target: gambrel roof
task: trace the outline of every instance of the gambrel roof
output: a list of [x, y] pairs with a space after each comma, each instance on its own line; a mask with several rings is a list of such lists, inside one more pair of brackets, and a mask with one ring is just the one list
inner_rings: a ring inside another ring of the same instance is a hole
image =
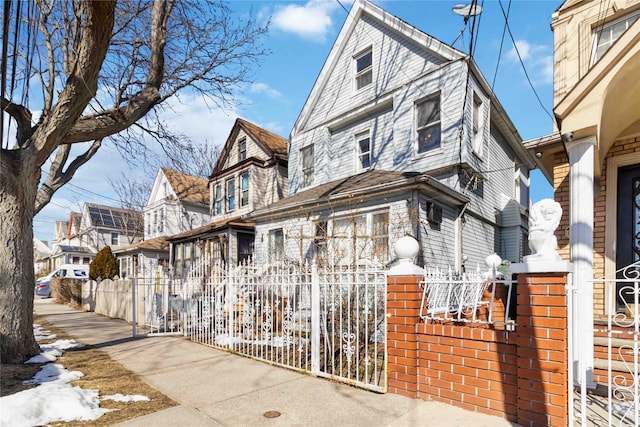
[[194, 203], [209, 205], [209, 199], [208, 180], [204, 178], [186, 174], [167, 168], [160, 168], [179, 200]]
[[244, 119], [237, 118], [233, 126], [211, 175], [212, 177], [221, 172], [224, 167], [225, 162], [231, 151], [235, 143], [239, 133], [242, 130], [250, 137], [252, 141], [262, 149], [269, 158], [273, 160], [286, 162], [288, 157], [287, 140], [280, 136], [264, 129]]

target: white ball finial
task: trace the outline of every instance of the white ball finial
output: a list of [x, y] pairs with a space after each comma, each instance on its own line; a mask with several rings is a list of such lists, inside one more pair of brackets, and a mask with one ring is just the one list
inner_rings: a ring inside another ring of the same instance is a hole
[[414, 238], [410, 236], [405, 236], [397, 240], [393, 248], [397, 258], [398, 264], [393, 267], [389, 270], [389, 275], [394, 276], [398, 276], [407, 275], [411, 276], [424, 274], [424, 270], [413, 263], [418, 254], [420, 249], [418, 241]]
[[412, 263], [419, 252], [419, 245], [418, 241], [414, 238], [410, 236], [404, 236], [397, 241], [394, 246], [394, 250], [397, 257], [399, 261], [406, 260]]

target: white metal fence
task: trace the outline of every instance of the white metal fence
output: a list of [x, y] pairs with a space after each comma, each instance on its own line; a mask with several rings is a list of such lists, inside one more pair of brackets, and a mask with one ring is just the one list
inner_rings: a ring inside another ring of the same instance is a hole
[[[607, 295], [606, 302], [608, 307], [606, 321], [596, 322], [595, 326], [575, 324], [571, 327], [579, 328], [578, 333], [594, 333], [594, 380], [598, 384], [599, 394], [588, 390], [587, 372], [577, 372], [578, 387], [574, 396], [574, 401], [570, 408], [570, 421], [577, 425], [588, 426], [640, 426], [640, 374], [638, 361], [640, 357], [640, 261], [618, 271], [614, 278], [597, 279], [586, 285], [604, 289]], [[581, 290], [578, 283], [569, 294], [569, 307], [573, 307], [573, 301]]]
[[460, 274], [455, 273], [450, 269], [445, 271], [437, 269], [425, 270], [424, 279], [420, 282], [423, 289], [420, 316], [423, 321], [448, 321], [493, 324], [513, 324], [513, 319], [509, 319], [512, 300], [512, 282], [510, 273], [502, 273], [494, 268], [487, 272], [478, 271]]
[[199, 343], [236, 352], [256, 359], [382, 392], [386, 391], [386, 344], [385, 340], [386, 320], [386, 269], [375, 267], [346, 268], [335, 265], [320, 267], [314, 264], [288, 264], [282, 263], [257, 267], [249, 263], [234, 268], [203, 262], [193, 267], [188, 276], [182, 279], [169, 280], [162, 277], [139, 279], [136, 288], [138, 304], [144, 304], [144, 333], [181, 333]]

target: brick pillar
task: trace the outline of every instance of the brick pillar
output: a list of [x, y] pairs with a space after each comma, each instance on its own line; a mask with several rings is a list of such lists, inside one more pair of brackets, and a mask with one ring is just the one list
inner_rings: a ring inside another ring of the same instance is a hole
[[388, 389], [390, 393], [398, 394], [413, 398], [417, 398], [417, 359], [416, 326], [421, 321], [419, 316], [422, 294], [419, 283], [423, 276], [394, 276], [390, 275], [387, 280], [387, 348], [388, 360], [387, 364], [388, 382]]
[[525, 273], [518, 275], [517, 296], [517, 335], [518, 397], [517, 422], [524, 427], [531, 426], [566, 426], [568, 422], [568, 358], [567, 301], [566, 291], [567, 273]]

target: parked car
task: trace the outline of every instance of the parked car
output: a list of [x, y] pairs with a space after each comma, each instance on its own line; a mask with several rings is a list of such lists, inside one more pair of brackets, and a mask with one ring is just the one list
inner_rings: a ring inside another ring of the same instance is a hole
[[51, 291], [50, 282], [53, 277], [61, 277], [72, 278], [80, 280], [86, 280], [89, 276], [89, 265], [79, 264], [64, 264], [47, 275], [37, 280], [35, 287], [35, 295], [43, 297], [51, 297]]

